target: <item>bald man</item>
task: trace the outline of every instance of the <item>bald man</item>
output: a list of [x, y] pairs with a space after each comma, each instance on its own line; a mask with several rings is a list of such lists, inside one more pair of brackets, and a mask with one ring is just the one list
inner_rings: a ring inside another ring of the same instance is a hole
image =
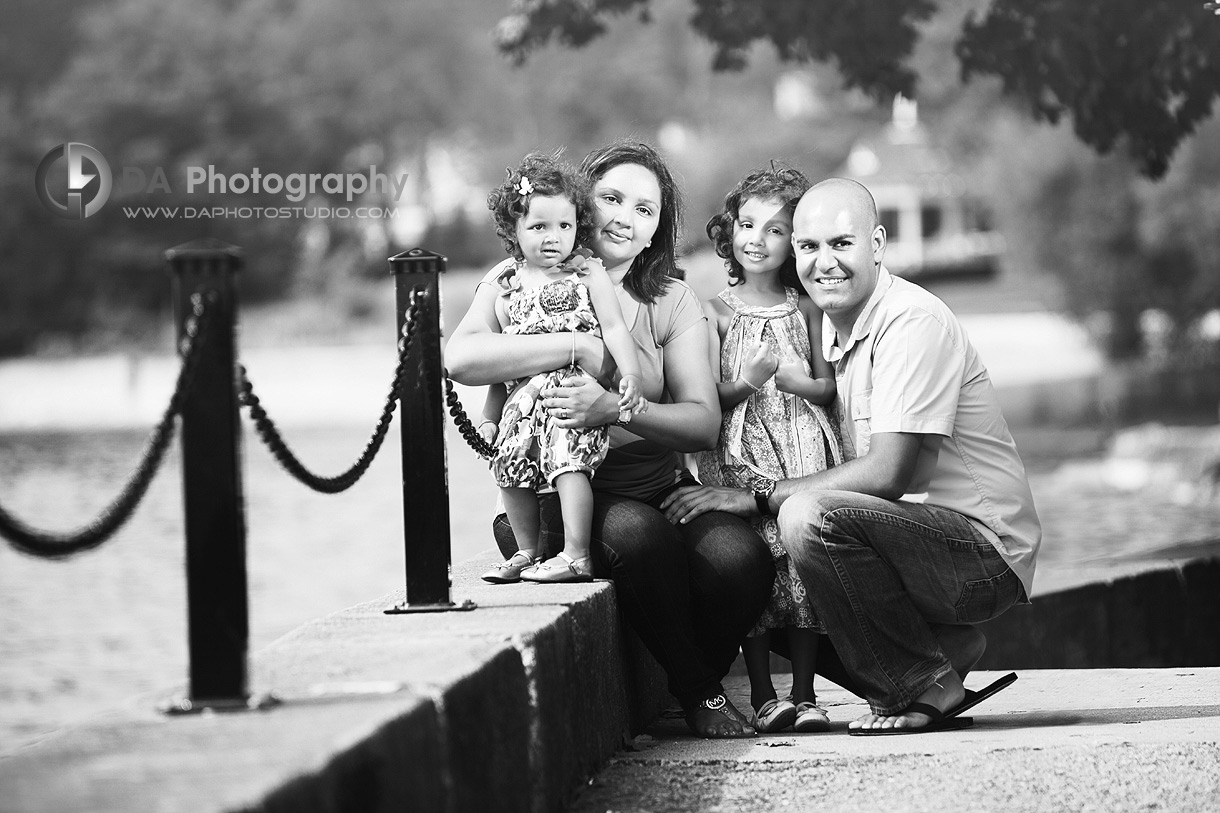
[[671, 521], [682, 522], [711, 509], [744, 515], [777, 512], [781, 538], [843, 664], [872, 710], [848, 726], [852, 735], [908, 734], [962, 728], [973, 722], [962, 713], [1016, 679], [1009, 674], [977, 693], [965, 689], [962, 680], [982, 655], [986, 640], [974, 626], [1028, 600], [1041, 533], [1026, 475], [986, 370], [956, 318], [940, 300], [917, 285], [891, 275], [882, 265], [887, 239], [870, 192], [855, 181], [832, 178], [811, 188], [796, 207], [792, 239], [801, 283], [824, 314], [822, 348], [834, 368], [842, 406], [844, 438], [856, 457], [837, 467], [802, 478], [755, 485], [753, 492], [717, 487], [689, 488], [675, 494], [666, 509]]

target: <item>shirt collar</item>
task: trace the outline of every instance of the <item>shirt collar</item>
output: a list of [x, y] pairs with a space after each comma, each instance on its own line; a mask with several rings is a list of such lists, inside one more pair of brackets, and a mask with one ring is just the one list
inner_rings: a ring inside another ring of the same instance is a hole
[[838, 335], [828, 316], [824, 314], [822, 325], [822, 338], [823, 354], [828, 362], [834, 363], [840, 360], [860, 341], [870, 334], [874, 315], [882, 299], [893, 283], [893, 277], [883, 265], [878, 268], [877, 283], [865, 307], [858, 317], [846, 342], [840, 345]]

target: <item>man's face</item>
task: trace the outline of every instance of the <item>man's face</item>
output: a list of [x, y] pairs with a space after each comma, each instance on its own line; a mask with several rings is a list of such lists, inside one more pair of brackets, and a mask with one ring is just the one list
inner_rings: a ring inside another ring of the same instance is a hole
[[792, 239], [798, 275], [814, 303], [828, 315], [839, 333], [848, 335], [875, 289], [885, 245], [885, 232], [868, 214], [868, 208], [843, 190], [831, 188], [824, 190], [814, 189], [801, 200], [794, 215]]

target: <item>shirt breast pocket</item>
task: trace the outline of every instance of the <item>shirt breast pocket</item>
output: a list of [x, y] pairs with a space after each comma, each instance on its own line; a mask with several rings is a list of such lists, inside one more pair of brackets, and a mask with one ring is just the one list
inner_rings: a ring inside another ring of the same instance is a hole
[[850, 409], [856, 456], [863, 456], [869, 450], [871, 435], [871, 389], [852, 394]]

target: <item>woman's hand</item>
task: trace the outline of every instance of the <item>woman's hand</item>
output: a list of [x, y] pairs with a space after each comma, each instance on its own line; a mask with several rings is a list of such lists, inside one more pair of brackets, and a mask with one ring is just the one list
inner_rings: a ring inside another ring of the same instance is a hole
[[757, 512], [757, 505], [751, 492], [741, 489], [729, 487], [700, 485], [679, 487], [662, 501], [660, 508], [672, 524], [684, 524], [704, 513], [712, 511], [722, 511], [744, 517], [748, 517]]
[[582, 369], [603, 380], [610, 380], [616, 368], [612, 357], [601, 338], [591, 333], [585, 332], [578, 332], [575, 338], [576, 362]]
[[541, 392], [542, 405], [560, 428], [583, 428], [611, 423], [619, 417], [618, 396], [608, 392], [592, 378], [573, 376], [561, 380], [560, 386], [547, 388]]
[[760, 389], [776, 372], [779, 361], [768, 345], [764, 342], [757, 342], [749, 351], [742, 364], [740, 375], [752, 389]]

